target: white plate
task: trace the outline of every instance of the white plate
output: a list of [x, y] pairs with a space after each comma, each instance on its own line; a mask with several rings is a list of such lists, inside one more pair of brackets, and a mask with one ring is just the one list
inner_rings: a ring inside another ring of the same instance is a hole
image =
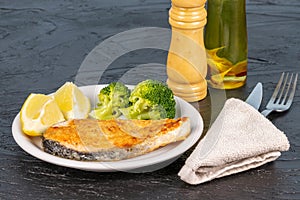
[[[175, 97], [176, 103], [176, 117], [185, 116], [191, 118], [191, 134], [183, 141], [173, 143], [141, 156], [129, 159], [119, 161], [109, 162], [85, 161], [79, 161], [61, 158], [47, 153], [42, 150], [41, 137], [30, 137], [24, 134], [21, 129], [20, 117], [18, 113], [14, 120], [12, 126], [12, 134], [17, 144], [25, 151], [35, 157], [47, 162], [61, 166], [79, 169], [88, 171], [105, 172], [119, 171], [134, 172], [144, 172], [153, 171], [164, 167], [173, 162], [198, 141], [203, 131], [203, 121], [198, 111], [191, 105], [179, 97]], [[90, 98], [93, 107], [96, 102], [98, 92], [106, 85], [93, 85], [80, 87], [80, 88], [83, 93]], [[131, 89], [133, 86], [129, 86]]]

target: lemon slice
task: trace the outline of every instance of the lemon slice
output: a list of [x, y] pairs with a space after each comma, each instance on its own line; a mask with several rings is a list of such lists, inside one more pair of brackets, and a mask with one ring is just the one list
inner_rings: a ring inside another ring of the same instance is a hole
[[80, 119], [87, 118], [91, 108], [91, 105], [89, 100], [76, 85], [71, 82], [67, 82], [57, 90], [54, 95], [56, 101], [60, 109], [63, 113], [66, 119]]
[[33, 93], [28, 96], [23, 105], [20, 112], [20, 119], [22, 127], [23, 132], [28, 135], [33, 136], [39, 136], [49, 127], [54, 124], [65, 120], [63, 115], [53, 97], [42, 94], [35, 94]]

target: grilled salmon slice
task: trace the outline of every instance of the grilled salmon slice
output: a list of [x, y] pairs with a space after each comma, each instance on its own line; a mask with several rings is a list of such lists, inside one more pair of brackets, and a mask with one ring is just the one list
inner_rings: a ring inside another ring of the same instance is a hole
[[191, 130], [189, 118], [185, 117], [175, 119], [151, 120], [130, 120], [118, 119], [106, 120], [84, 119], [77, 119], [71, 120], [57, 124], [47, 129], [43, 136], [42, 144], [45, 152], [65, 158], [78, 160], [97, 161], [113, 161], [131, 158], [148, 153], [160, 147], [174, 142], [183, 140], [189, 135]]

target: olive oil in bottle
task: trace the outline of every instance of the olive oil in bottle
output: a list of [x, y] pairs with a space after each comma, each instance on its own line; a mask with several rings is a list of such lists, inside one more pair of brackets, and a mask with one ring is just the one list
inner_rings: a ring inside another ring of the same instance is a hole
[[208, 0], [207, 3], [207, 25], [206, 25], [204, 38], [207, 55], [208, 71], [208, 83], [211, 87], [223, 89], [231, 89], [240, 87], [244, 85], [246, 81], [247, 71], [247, 56], [248, 52], [247, 41], [246, 8], [245, 0]]

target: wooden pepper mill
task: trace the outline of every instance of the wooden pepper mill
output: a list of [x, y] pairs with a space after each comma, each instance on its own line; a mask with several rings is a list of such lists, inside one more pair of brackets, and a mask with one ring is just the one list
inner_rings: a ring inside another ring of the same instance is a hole
[[204, 45], [203, 30], [206, 23], [206, 18], [207, 14], [204, 7], [206, 0], [172, 0], [172, 6], [169, 12], [169, 22], [172, 27], [172, 34], [167, 63], [167, 73], [168, 77], [167, 82], [168, 86], [172, 89], [173, 93], [189, 102], [192, 102], [200, 100], [206, 97], [207, 93], [207, 81], [206, 83], [207, 65], [206, 54]]

